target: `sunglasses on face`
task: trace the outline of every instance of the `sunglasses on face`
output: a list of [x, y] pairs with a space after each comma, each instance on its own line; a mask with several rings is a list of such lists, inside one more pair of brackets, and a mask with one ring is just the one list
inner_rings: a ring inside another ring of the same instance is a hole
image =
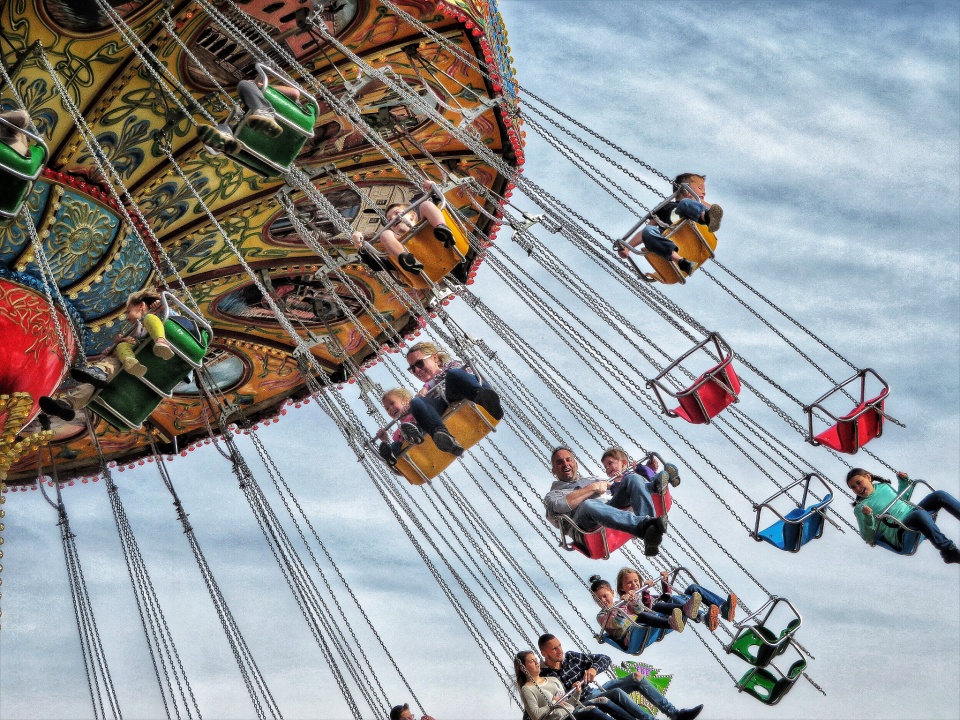
[[409, 372], [414, 373], [418, 370], [422, 370], [425, 366], [425, 362], [428, 358], [433, 357], [433, 353], [428, 355], [426, 355], [415, 362], [409, 365], [408, 370]]

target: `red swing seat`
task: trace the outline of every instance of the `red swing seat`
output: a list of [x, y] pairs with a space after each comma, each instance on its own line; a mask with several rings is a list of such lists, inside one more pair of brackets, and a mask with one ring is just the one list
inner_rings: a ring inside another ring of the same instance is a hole
[[560, 545], [567, 550], [576, 550], [591, 559], [608, 559], [612, 553], [634, 538], [631, 534], [611, 528], [601, 527], [592, 531], [585, 531], [581, 528], [568, 516], [562, 516], [557, 519], [560, 536]]
[[[881, 435], [885, 418], [884, 407], [890, 389], [885, 381], [871, 369], [867, 368], [859, 372], [824, 395], [812, 404], [803, 408], [808, 415], [809, 441], [813, 446], [824, 445], [838, 452], [849, 454], [854, 454], [865, 444]], [[840, 417], [836, 416], [821, 405], [827, 398], [840, 391], [847, 385], [859, 379], [861, 388], [859, 401], [852, 411]], [[819, 434], [814, 434], [813, 425], [814, 410], [819, 410], [834, 420], [834, 424]], [[869, 373], [883, 385], [881, 391], [874, 398], [865, 399], [866, 379]]]
[[[718, 333], [710, 333], [706, 338], [663, 370], [657, 377], [647, 382], [647, 388], [653, 388], [664, 412], [670, 417], [679, 417], [693, 424], [709, 424], [711, 419], [731, 404], [737, 402], [741, 384], [732, 363], [733, 352]], [[692, 385], [681, 391], [675, 393], [663, 381], [670, 373], [695, 352], [702, 349], [712, 342], [721, 361], [699, 376]], [[675, 409], [668, 409], [660, 391], [676, 399], [679, 404]]]

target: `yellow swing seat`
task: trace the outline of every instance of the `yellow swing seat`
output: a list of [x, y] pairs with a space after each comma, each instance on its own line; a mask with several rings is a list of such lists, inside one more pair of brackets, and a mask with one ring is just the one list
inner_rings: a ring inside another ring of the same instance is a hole
[[[680, 256], [700, 265], [714, 257], [717, 241], [715, 234], [710, 231], [707, 226], [686, 219], [671, 226], [662, 233], [664, 238], [668, 239], [677, 245]], [[685, 284], [687, 276], [680, 270], [676, 263], [644, 249], [641, 253], [653, 268], [654, 272], [647, 275], [648, 278], [666, 284]]]
[[[438, 449], [428, 434], [421, 444], [404, 443], [397, 455], [396, 469], [410, 484], [421, 485], [437, 476], [456, 460], [456, 456]], [[464, 449], [468, 449], [485, 437], [499, 423], [486, 410], [471, 401], [463, 400], [449, 407], [443, 417], [443, 423]]]

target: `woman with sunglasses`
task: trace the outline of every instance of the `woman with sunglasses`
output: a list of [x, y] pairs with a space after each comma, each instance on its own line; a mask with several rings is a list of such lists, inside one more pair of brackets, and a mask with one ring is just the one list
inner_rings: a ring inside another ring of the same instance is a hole
[[452, 358], [448, 353], [439, 349], [432, 342], [422, 342], [413, 346], [407, 353], [408, 370], [425, 385], [410, 402], [409, 411], [422, 431], [431, 436], [438, 449], [459, 457], [465, 450], [450, 433], [444, 424], [442, 416], [449, 406], [461, 400], [469, 400], [481, 406], [496, 420], [500, 420], [503, 415], [499, 397], [487, 384], [482, 382], [471, 372], [465, 369], [463, 362]]

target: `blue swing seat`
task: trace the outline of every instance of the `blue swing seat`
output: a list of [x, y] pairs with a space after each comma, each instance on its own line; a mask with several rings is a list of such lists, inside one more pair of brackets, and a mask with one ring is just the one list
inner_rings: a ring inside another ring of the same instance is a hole
[[[781, 550], [797, 553], [803, 545], [822, 536], [826, 511], [833, 499], [833, 494], [823, 478], [818, 473], [809, 473], [776, 493], [762, 503], [754, 506], [757, 513], [754, 531], [750, 533], [755, 540], [764, 541]], [[782, 496], [786, 496], [787, 492], [801, 483], [804, 485], [803, 495], [797, 506], [784, 515], [773, 507], [772, 502]], [[811, 480], [815, 477], [819, 480], [826, 492], [822, 499], [812, 505], [806, 506]], [[759, 530], [761, 515], [764, 507], [780, 518], [767, 528]]]
[[674, 631], [670, 629], [656, 628], [639, 624], [635, 624], [634, 630], [630, 633], [628, 644], [624, 645], [610, 636], [606, 631], [599, 636], [600, 641], [610, 645], [626, 653], [637, 656], [641, 655], [647, 647], [660, 641], [668, 634]]

